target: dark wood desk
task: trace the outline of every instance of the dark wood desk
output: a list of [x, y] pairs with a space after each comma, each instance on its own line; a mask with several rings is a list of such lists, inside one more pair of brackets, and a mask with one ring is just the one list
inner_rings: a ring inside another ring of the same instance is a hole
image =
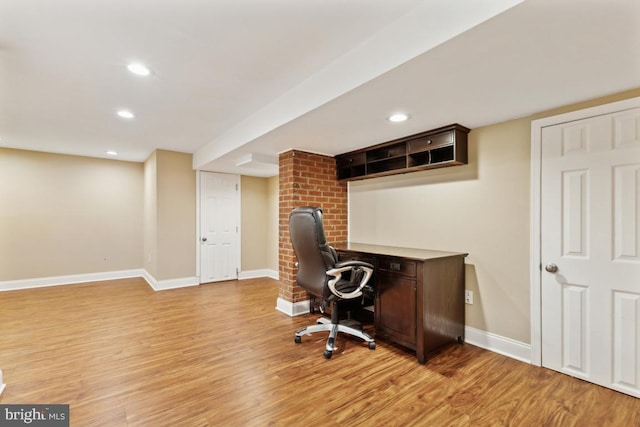
[[415, 351], [419, 363], [425, 363], [428, 353], [452, 341], [464, 342], [465, 310], [464, 306], [465, 274], [464, 259], [468, 254], [365, 244], [344, 242], [334, 245], [340, 260], [361, 260], [373, 264], [375, 268], [373, 278], [376, 291], [374, 318], [376, 336], [392, 341]]

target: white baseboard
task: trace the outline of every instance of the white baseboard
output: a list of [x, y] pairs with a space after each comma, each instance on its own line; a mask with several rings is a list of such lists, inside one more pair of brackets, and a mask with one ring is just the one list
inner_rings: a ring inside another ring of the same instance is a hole
[[238, 274], [238, 279], [241, 280], [257, 278], [264, 277], [268, 277], [279, 281], [279, 275], [278, 271], [269, 269], [259, 269], [257, 270], [253, 270], [243, 271]]
[[296, 316], [308, 313], [310, 312], [310, 301], [308, 300], [293, 303], [282, 298], [278, 297], [277, 301], [276, 310], [280, 311], [290, 316]]
[[189, 277], [157, 281], [149, 272], [144, 269], [134, 269], [128, 270], [83, 274], [48, 277], [32, 279], [5, 281], [0, 281], [0, 291], [5, 291], [16, 290], [73, 284], [91, 282], [113, 280], [136, 277], [143, 277], [151, 287], [156, 291], [199, 285], [199, 281], [198, 277]]
[[527, 363], [531, 363], [532, 346], [527, 344], [491, 333], [482, 331], [465, 325], [465, 342], [521, 361]]
[[31, 279], [4, 281], [0, 281], [0, 291], [5, 291], [44, 287], [53, 286], [75, 284], [79, 283], [120, 279], [135, 277], [144, 277], [144, 269], [133, 269], [131, 270], [126, 270], [83, 274], [47, 277]]

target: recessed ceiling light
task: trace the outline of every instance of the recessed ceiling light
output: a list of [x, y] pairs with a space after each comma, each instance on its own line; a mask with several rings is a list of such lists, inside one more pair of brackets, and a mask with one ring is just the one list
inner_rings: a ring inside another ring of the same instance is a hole
[[108, 150], [110, 151], [106, 151], [106, 154], [112, 156], [117, 156], [118, 154], [117, 152], [113, 150]]
[[143, 64], [141, 63], [132, 63], [127, 66], [128, 70], [133, 73], [140, 76], [147, 76], [151, 73], [150, 69]]
[[391, 122], [402, 122], [408, 120], [409, 116], [408, 114], [402, 113], [396, 113], [386, 118]]
[[118, 116], [122, 118], [128, 119], [132, 119], [134, 118], [134, 114], [131, 112], [127, 110], [119, 110], [117, 113]]

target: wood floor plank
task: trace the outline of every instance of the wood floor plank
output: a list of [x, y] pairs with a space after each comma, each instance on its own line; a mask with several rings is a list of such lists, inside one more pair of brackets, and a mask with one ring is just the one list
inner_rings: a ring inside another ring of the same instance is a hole
[[279, 284], [271, 278], [208, 284], [196, 287], [154, 292], [139, 278], [0, 293], [0, 364], [7, 386], [0, 403], [69, 403], [72, 426], [314, 426], [325, 425], [455, 426], [640, 426], [640, 400], [589, 383], [468, 345], [452, 344], [430, 358], [426, 365], [418, 364], [412, 352], [380, 340], [374, 352], [357, 339], [339, 337], [337, 353], [328, 361], [322, 355], [327, 333], [304, 336], [301, 344], [294, 344], [293, 331], [316, 321], [317, 314], [291, 318], [275, 310]]

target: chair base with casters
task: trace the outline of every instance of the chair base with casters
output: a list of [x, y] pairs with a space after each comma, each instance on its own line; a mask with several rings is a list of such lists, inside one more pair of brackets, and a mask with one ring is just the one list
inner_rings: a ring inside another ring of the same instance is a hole
[[318, 324], [305, 327], [298, 330], [295, 334], [295, 343], [301, 343], [302, 335], [308, 335], [317, 332], [322, 332], [329, 331], [329, 335], [324, 352], [324, 357], [328, 359], [332, 357], [333, 351], [337, 350], [335, 343], [339, 332], [357, 337], [368, 343], [369, 349], [373, 350], [376, 346], [374, 339], [368, 334], [359, 329], [360, 323], [351, 319], [339, 321], [339, 317], [337, 304], [334, 300], [332, 303], [332, 319], [318, 318]]

